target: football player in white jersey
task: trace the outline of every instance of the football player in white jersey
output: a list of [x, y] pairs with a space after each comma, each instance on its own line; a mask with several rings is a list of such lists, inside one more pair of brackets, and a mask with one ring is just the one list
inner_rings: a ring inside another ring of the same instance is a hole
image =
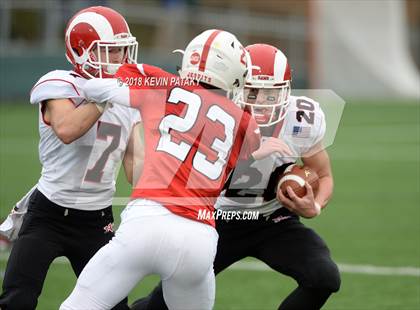
[[[49, 72], [37, 81], [31, 91], [30, 103], [39, 105], [39, 155], [42, 166], [41, 176], [37, 185], [32, 191], [20, 231], [9, 258], [2, 287], [3, 291], [0, 300], [0, 309], [35, 309], [49, 266], [56, 257], [63, 256], [68, 258], [77, 277], [91, 257], [113, 237], [112, 223], [113, 217], [111, 206], [115, 188], [115, 181], [119, 166], [122, 160], [129, 183], [133, 181], [133, 164], [141, 163], [141, 154], [133, 150], [140, 141], [139, 131], [140, 115], [137, 110], [116, 106], [99, 105], [85, 101], [82, 87], [87, 80], [94, 77], [112, 77], [122, 63], [136, 63], [137, 51], [137, 40], [131, 34], [125, 19], [118, 12], [106, 7], [90, 7], [79, 12], [69, 21], [65, 33], [66, 57], [74, 67], [72, 71], [57, 70]], [[125, 299], [114, 308], [119, 309], [128, 309], [127, 303]]]
[[[216, 226], [219, 236], [217, 251], [214, 263], [215, 274], [220, 273], [234, 263], [248, 256], [254, 257], [264, 262], [274, 270], [291, 277], [298, 283], [298, 287], [280, 303], [279, 309], [320, 309], [332, 293], [338, 291], [340, 284], [340, 276], [336, 265], [331, 258], [329, 250], [324, 241], [313, 231], [300, 222], [299, 217], [312, 218], [318, 216], [327, 203], [333, 191], [333, 179], [328, 154], [321, 144], [326, 128], [324, 115], [318, 103], [310, 98], [291, 96], [291, 73], [286, 56], [277, 48], [264, 44], [255, 44], [247, 47], [254, 69], [245, 86], [243, 104], [253, 115], [260, 127], [262, 136], [262, 146], [253, 155], [259, 157], [274, 150], [284, 150], [283, 154], [274, 154], [261, 160], [249, 160], [238, 163], [216, 204], [216, 208], [228, 211], [259, 211], [259, 220], [230, 220], [216, 219]], [[280, 175], [288, 165], [295, 163], [300, 158], [303, 163], [316, 171], [320, 177], [319, 189], [315, 196], [310, 185], [306, 184], [308, 192], [303, 198], [299, 198], [291, 191], [288, 198], [281, 194], [279, 202], [276, 198], [276, 187]], [[160, 285], [148, 296], [134, 303], [131, 309], [166, 309]], [[290, 151], [293, 156], [283, 156]]]

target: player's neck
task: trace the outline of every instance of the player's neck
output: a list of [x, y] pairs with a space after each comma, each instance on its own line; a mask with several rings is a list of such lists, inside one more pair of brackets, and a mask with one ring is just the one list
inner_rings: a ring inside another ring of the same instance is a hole
[[261, 135], [267, 137], [271, 137], [273, 134], [276, 126], [274, 125], [267, 127], [260, 127]]

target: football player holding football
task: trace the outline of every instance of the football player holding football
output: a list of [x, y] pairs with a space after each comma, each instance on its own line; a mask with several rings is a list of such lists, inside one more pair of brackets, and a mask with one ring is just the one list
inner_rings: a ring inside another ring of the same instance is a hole
[[[307, 97], [299, 97], [291, 96], [291, 72], [286, 56], [276, 47], [264, 44], [255, 44], [247, 47], [253, 68], [252, 73], [246, 80], [243, 105], [249, 110], [257, 121], [262, 133], [261, 148], [254, 153], [257, 157], [286, 143], [293, 156], [274, 154], [261, 160], [248, 160], [240, 161], [233, 172], [216, 204], [216, 208], [224, 210], [248, 211], [252, 210], [259, 211], [260, 216], [258, 220], [216, 220], [216, 226], [219, 236], [217, 251], [214, 263], [215, 274], [220, 273], [234, 263], [248, 256], [257, 258], [278, 272], [293, 278], [299, 286], [280, 303], [279, 309], [320, 309], [332, 293], [338, 291], [340, 284], [340, 276], [336, 265], [331, 258], [328, 247], [318, 234], [300, 222], [299, 217], [310, 218], [316, 217], [327, 204], [333, 192], [333, 179], [328, 154], [321, 144], [326, 128], [324, 114], [317, 102]], [[288, 191], [289, 197], [279, 193], [279, 200], [276, 199], [276, 189], [280, 176], [288, 165], [296, 162], [299, 158], [319, 175], [319, 189], [315, 195], [310, 185], [306, 184], [307, 194], [301, 198], [297, 197], [290, 188]], [[160, 284], [150, 295], [134, 303], [131, 309], [167, 309]]]
[[[259, 148], [260, 136], [258, 125], [252, 117], [227, 98], [227, 94], [236, 98], [244, 84], [244, 78], [248, 71], [247, 53], [235, 36], [223, 30], [207, 30], [194, 38], [183, 52], [183, 59], [179, 77], [149, 65], [123, 65], [116, 74], [121, 80], [94, 79], [85, 84], [84, 90], [90, 100], [134, 107], [140, 109], [145, 135], [145, 157], [143, 173], [132, 194], [132, 200], [121, 215], [122, 221], [114, 239], [100, 250], [89, 262], [78, 279], [75, 289], [59, 309], [109, 309], [125, 296], [144, 277], [150, 274], [158, 274], [162, 280], [163, 295], [170, 309], [211, 309], [214, 303], [215, 287], [213, 264], [218, 239], [214, 219], [200, 218], [199, 214], [203, 211], [214, 212], [213, 206], [228, 176], [238, 159], [246, 160]], [[160, 87], [143, 85], [149, 76], [165, 82]], [[211, 92], [209, 88], [223, 90], [225, 94]], [[191, 80], [195, 81], [195, 85], [188, 85]]]
[[[89, 79], [95, 77], [112, 77], [122, 63], [136, 63], [137, 51], [137, 40], [131, 34], [125, 19], [117, 11], [104, 7], [90, 7], [79, 12], [69, 21], [65, 33], [66, 57], [73, 66], [71, 71], [57, 70], [46, 73], [32, 88], [30, 102], [39, 105], [39, 155], [42, 166], [42, 172], [38, 183], [19, 205], [23, 209], [27, 208], [19, 234], [12, 249], [5, 273], [0, 304], [1, 309], [35, 309], [49, 266], [56, 257], [64, 256], [68, 258], [77, 277], [92, 256], [113, 237], [112, 225], [113, 219], [111, 204], [115, 189], [115, 178], [122, 158], [128, 181], [133, 182], [133, 163], [141, 162], [141, 153], [135, 153], [134, 149], [140, 140], [137, 126], [140, 121], [139, 111], [119, 106], [107, 106], [88, 102], [83, 92], [83, 85]], [[126, 300], [118, 304], [117, 309], [128, 309]]]

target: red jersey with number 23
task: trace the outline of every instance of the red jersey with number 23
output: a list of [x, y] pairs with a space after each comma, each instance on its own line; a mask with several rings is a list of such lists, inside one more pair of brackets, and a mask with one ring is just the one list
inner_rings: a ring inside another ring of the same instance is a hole
[[130, 105], [140, 110], [144, 128], [145, 156], [143, 172], [132, 193], [132, 199], [145, 198], [159, 202], [173, 213], [214, 226], [214, 218], [199, 219], [199, 214], [212, 214], [214, 210], [213, 206], [229, 174], [235, 166], [238, 159], [246, 159], [260, 146], [260, 135], [258, 126], [254, 119], [226, 97], [204, 88], [192, 80], [188, 81], [154, 66], [141, 64], [137, 65], [123, 65], [115, 76], [130, 86]]

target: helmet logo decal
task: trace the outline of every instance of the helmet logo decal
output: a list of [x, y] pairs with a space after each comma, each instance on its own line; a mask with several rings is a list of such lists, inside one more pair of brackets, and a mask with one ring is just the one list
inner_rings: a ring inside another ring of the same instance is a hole
[[190, 59], [190, 63], [193, 65], [195, 65], [199, 63], [200, 61], [200, 54], [197, 52], [195, 52], [191, 54]]

